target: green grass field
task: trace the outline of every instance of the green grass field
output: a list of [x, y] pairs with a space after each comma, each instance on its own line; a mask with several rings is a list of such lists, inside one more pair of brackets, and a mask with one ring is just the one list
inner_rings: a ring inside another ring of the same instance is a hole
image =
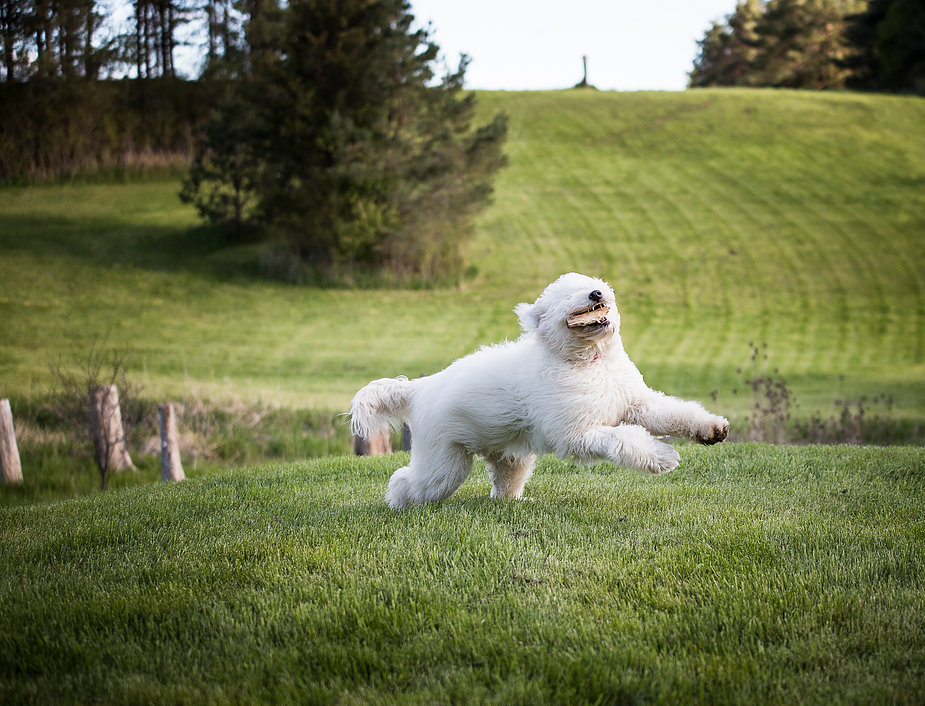
[[403, 457], [339, 458], [251, 469], [173, 485], [159, 484], [54, 504], [0, 510], [0, 703], [383, 703], [613, 704], [634, 703], [693, 703], [918, 704], [925, 684], [925, 477], [923, 448], [789, 447], [729, 444], [709, 448], [683, 445], [680, 469], [654, 478], [605, 466], [584, 470], [546, 457], [526, 490], [531, 501], [490, 501], [488, 476], [480, 465], [456, 495], [442, 504], [393, 512], [381, 502], [388, 477]]
[[48, 361], [62, 351], [87, 350], [96, 336], [131, 350], [130, 372], [151, 395], [256, 400], [302, 409], [342, 411], [357, 388], [373, 377], [430, 373], [480, 345], [519, 334], [511, 307], [536, 296], [556, 275], [572, 269], [605, 277], [619, 293], [626, 347], [653, 386], [704, 400], [716, 389], [718, 409], [733, 416], [746, 412], [751, 401], [732, 395], [749, 365], [749, 342], [768, 345], [767, 371], [778, 368], [799, 399], [803, 413], [828, 411], [834, 399], [892, 394], [895, 416], [920, 424], [925, 416], [925, 103], [921, 98], [770, 91], [707, 90], [665, 94], [574, 92], [481, 94], [486, 115], [503, 108], [510, 115], [509, 166], [499, 177], [494, 204], [482, 215], [469, 255], [476, 275], [457, 288], [429, 291], [298, 288], [259, 278], [254, 248], [222, 246], [176, 198], [176, 181], [0, 188], [0, 395], [33, 398], [48, 388]]

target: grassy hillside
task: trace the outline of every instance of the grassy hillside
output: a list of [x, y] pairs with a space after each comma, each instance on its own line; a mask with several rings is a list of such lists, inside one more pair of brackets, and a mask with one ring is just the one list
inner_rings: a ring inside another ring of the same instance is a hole
[[813, 402], [827, 395], [868, 393], [883, 387], [902, 395], [902, 405], [920, 406], [925, 399], [925, 187], [925, 101], [918, 99], [772, 91], [690, 91], [683, 94], [598, 95], [594, 93], [516, 94], [486, 97], [515, 116], [510, 151], [512, 168], [502, 175], [497, 206], [486, 215], [475, 256], [487, 280], [527, 289], [532, 281], [550, 279], [562, 265], [605, 274], [622, 300], [625, 343], [656, 383], [702, 395], [710, 386], [728, 390], [730, 372], [747, 362], [748, 342], [767, 342], [773, 367], [779, 367]]
[[925, 538], [923, 534], [925, 449], [792, 448], [729, 444], [710, 448], [683, 446], [681, 468], [667, 476], [649, 477], [604, 466], [588, 470], [545, 458], [526, 491], [532, 502], [491, 501], [485, 468], [479, 467], [457, 495], [439, 505], [392, 512], [381, 502], [389, 475], [403, 458], [334, 458], [141, 488], [49, 505], [0, 509], [0, 697], [3, 703], [655, 703], [919, 703], [925, 682]]
[[[717, 390], [716, 408], [735, 417], [751, 408], [747, 395], [731, 395], [749, 374], [777, 368], [800, 400], [802, 413], [827, 412], [835, 398], [892, 394], [897, 416], [921, 423], [925, 415], [925, 102], [921, 98], [770, 91], [705, 90], [671, 94], [574, 92], [481, 94], [486, 114], [503, 108], [511, 118], [510, 165], [499, 178], [495, 202], [481, 218], [470, 256], [477, 274], [457, 290], [413, 291], [297, 288], [260, 279], [253, 247], [227, 247], [197, 225], [193, 210], [178, 203], [176, 182], [0, 188], [0, 394], [22, 398], [43, 394], [49, 380], [47, 362], [62, 351], [86, 350], [99, 335], [131, 350], [130, 371], [149, 394], [230, 398], [333, 411], [345, 409], [354, 391], [372, 377], [431, 373], [479, 345], [519, 334], [510, 308], [535, 297], [547, 282], [569, 269], [600, 275], [612, 282], [622, 305], [624, 342], [652, 385], [706, 401]], [[767, 344], [768, 360], [749, 366], [751, 344]]]

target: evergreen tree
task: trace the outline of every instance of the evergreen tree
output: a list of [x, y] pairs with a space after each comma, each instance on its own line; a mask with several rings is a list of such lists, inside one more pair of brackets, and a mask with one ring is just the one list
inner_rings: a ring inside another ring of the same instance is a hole
[[240, 232], [255, 222], [254, 212], [257, 195], [257, 179], [260, 171], [257, 153], [254, 148], [253, 135], [256, 131], [254, 110], [243, 101], [230, 98], [226, 99], [204, 125], [199, 145], [189, 173], [184, 181], [180, 194], [182, 201], [194, 203], [201, 216], [214, 223]]
[[[471, 216], [488, 201], [493, 173], [503, 164], [502, 148], [507, 122], [502, 114], [477, 129], [471, 129], [475, 108], [474, 94], [462, 95], [466, 62], [436, 82], [433, 67], [439, 51], [424, 29], [414, 29], [410, 6], [403, 0], [293, 0], [285, 11], [279, 33], [249, 31], [251, 47], [261, 47], [237, 99], [225, 105], [199, 142], [196, 157], [181, 194], [212, 221], [258, 226], [263, 233], [287, 239], [293, 255], [319, 266], [357, 265], [434, 279], [462, 268], [462, 246], [472, 234]], [[233, 195], [240, 185], [248, 208], [235, 212]]]
[[25, 57], [27, 41], [26, 34], [26, 18], [27, 12], [25, 0], [0, 0], [0, 38], [3, 44], [2, 66], [0, 66], [4, 79], [9, 83], [17, 79], [17, 74], [21, 71], [20, 67]]
[[812, 89], [843, 88], [847, 73], [841, 61], [847, 56], [847, 44], [845, 38], [845, 18], [848, 8], [857, 4], [846, 0], [770, 0], [755, 29], [757, 36], [756, 58], [753, 64], [753, 85]]
[[692, 70], [689, 75], [689, 86], [694, 87], [703, 87], [732, 85], [725, 70], [728, 60], [733, 59], [730, 46], [731, 36], [727, 25], [716, 20], [698, 43], [699, 50]]
[[690, 86], [765, 86], [813, 89], [829, 89], [843, 87], [850, 73], [845, 61], [850, 52], [846, 31], [846, 17], [862, 5], [862, 0], [748, 0], [738, 4], [734, 13], [723, 23], [715, 23], [699, 43], [700, 51], [690, 76]]
[[762, 10], [760, 0], [747, 0], [737, 3], [734, 13], [726, 18], [724, 23], [714, 22], [703, 39], [699, 41], [700, 51], [690, 75], [690, 86], [695, 87], [720, 86], [752, 85], [752, 67], [756, 54], [757, 35], [755, 29], [761, 16]]
[[925, 4], [918, 0], [871, 0], [865, 11], [849, 18], [848, 36], [855, 51], [845, 62], [852, 72], [849, 86], [873, 90], [909, 92], [925, 95]]
[[111, 59], [111, 47], [99, 41], [100, 30], [104, 17], [96, 0], [0, 0], [0, 39], [2, 43], [2, 59], [0, 73], [7, 82], [34, 79], [54, 79], [97, 78], [101, 68]]
[[206, 39], [204, 63], [200, 78], [207, 79], [232, 79], [244, 75], [246, 52], [244, 47], [243, 24], [246, 18], [231, 0], [205, 0], [203, 7], [205, 18]]

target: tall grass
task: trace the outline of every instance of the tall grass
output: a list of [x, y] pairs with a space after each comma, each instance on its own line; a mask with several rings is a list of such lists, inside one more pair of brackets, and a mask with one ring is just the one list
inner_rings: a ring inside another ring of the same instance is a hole
[[[177, 400], [174, 404], [180, 430], [179, 442], [185, 474], [192, 478], [275, 459], [313, 458], [352, 452], [352, 440], [345, 419], [327, 412], [222, 400], [194, 398]], [[0, 505], [21, 505], [83, 496], [99, 492], [99, 472], [93, 457], [93, 446], [89, 434], [60, 416], [58, 402], [39, 397], [34, 399], [12, 398], [11, 405], [16, 412], [14, 424], [23, 467], [25, 471], [22, 484], [0, 486]], [[157, 404], [149, 398], [139, 397], [133, 403], [133, 427], [127, 439], [129, 451], [138, 471], [123, 471], [110, 476], [111, 488], [122, 489], [160, 480], [160, 438], [157, 417]]]
[[0, 85], [0, 102], [4, 107], [4, 119], [0, 129], [0, 183], [21, 183], [72, 178], [105, 178], [139, 174], [178, 173], [189, 162], [196, 125], [208, 115], [227, 87], [221, 83], [191, 82], [164, 78], [156, 80], [82, 81], [77, 82], [34, 79], [24, 83], [8, 82]]

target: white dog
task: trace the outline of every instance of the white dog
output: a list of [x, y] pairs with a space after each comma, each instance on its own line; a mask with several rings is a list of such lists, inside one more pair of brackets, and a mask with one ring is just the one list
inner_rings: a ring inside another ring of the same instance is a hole
[[475, 453], [485, 460], [492, 485], [491, 497], [521, 497], [538, 454], [548, 453], [590, 464], [606, 461], [655, 475], [675, 469], [680, 461], [678, 451], [655, 437], [669, 435], [689, 438], [708, 445], [726, 439], [730, 422], [708, 412], [698, 403], [674, 398], [649, 388], [624, 350], [619, 333], [619, 317], [612, 289], [604, 281], [571, 272], [551, 283], [533, 304], [520, 303], [515, 309], [524, 332], [518, 340], [482, 348], [433, 375], [413, 380], [402, 378], [374, 380], [357, 393], [351, 405], [352, 431], [366, 437], [385, 424], [409, 423], [413, 435], [410, 464], [396, 471], [390, 479], [386, 500], [391, 507], [442, 500], [453, 494], [469, 475]]

